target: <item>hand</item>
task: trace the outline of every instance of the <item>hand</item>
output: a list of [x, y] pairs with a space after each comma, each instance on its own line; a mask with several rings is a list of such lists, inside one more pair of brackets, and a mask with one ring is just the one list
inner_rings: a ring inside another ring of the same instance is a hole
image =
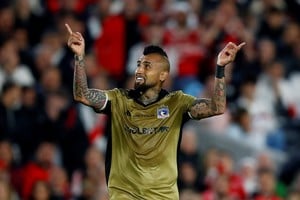
[[222, 66], [224, 66], [234, 61], [235, 57], [237, 53], [246, 43], [244, 42], [238, 45], [238, 46], [235, 44], [231, 42], [229, 42], [218, 55], [217, 61], [217, 65]]
[[69, 33], [69, 37], [67, 43], [68, 47], [78, 56], [83, 56], [84, 54], [85, 48], [85, 44], [84, 39], [81, 34], [82, 33], [77, 32], [73, 32], [69, 25], [67, 24], [65, 24], [66, 27]]

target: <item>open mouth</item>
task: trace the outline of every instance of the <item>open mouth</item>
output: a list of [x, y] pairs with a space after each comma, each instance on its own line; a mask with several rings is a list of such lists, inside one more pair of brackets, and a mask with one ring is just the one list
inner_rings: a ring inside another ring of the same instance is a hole
[[135, 82], [137, 83], [141, 83], [145, 82], [145, 78], [140, 76], [138, 76], [137, 78], [136, 76]]

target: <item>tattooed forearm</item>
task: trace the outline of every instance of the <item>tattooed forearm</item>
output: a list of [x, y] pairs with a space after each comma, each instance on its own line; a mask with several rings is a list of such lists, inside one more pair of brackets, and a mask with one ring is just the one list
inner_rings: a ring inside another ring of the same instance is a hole
[[226, 93], [225, 80], [224, 78], [220, 79], [216, 78], [214, 92], [212, 99], [197, 99], [192, 106], [189, 111], [190, 115], [195, 119], [200, 119], [216, 115], [221, 114], [225, 112], [226, 104]]
[[222, 79], [216, 78], [214, 92], [214, 94], [212, 98], [212, 109], [215, 114], [221, 114], [225, 112], [226, 106], [226, 91], [225, 78], [220, 78]]
[[74, 99], [94, 108], [96, 110], [100, 111], [100, 110], [104, 105], [106, 101], [106, 96], [105, 92], [100, 90], [94, 89], [88, 89], [87, 78], [84, 64], [84, 60], [79, 60], [75, 59], [75, 67], [74, 74], [73, 91]]
[[87, 83], [87, 79], [85, 70], [84, 65], [84, 60], [79, 60], [75, 59], [75, 67], [74, 74], [73, 89], [73, 93], [75, 100], [79, 100], [83, 98], [84, 98], [84, 93], [88, 88]]

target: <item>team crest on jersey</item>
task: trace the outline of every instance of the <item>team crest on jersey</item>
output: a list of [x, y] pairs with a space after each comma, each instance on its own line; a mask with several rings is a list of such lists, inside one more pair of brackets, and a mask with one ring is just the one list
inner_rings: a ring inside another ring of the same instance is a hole
[[164, 106], [157, 109], [157, 118], [159, 119], [163, 119], [169, 117], [169, 108], [166, 106]]

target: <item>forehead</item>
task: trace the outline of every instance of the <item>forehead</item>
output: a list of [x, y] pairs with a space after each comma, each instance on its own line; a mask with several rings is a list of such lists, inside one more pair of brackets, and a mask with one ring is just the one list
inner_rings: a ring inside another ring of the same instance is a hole
[[162, 56], [158, 54], [156, 54], [152, 53], [154, 54], [143, 55], [137, 60], [140, 62], [161, 62], [162, 60]]

